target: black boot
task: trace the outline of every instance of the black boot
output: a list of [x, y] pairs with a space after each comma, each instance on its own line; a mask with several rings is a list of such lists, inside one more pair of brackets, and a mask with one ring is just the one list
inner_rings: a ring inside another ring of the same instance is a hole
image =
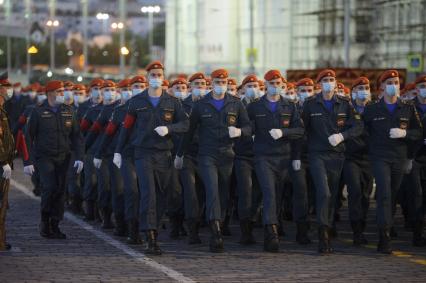
[[101, 228], [104, 229], [112, 229], [114, 228], [113, 224], [111, 220], [111, 215], [112, 213], [110, 209], [108, 208], [103, 208], [102, 211], [102, 223]]
[[253, 225], [250, 219], [241, 219], [240, 222], [241, 235], [239, 243], [243, 245], [251, 245], [256, 243], [256, 242], [252, 233], [252, 225]]
[[171, 239], [175, 240], [179, 238], [179, 232], [180, 230], [178, 218], [176, 215], [173, 215], [169, 217], [170, 229], [169, 235], [170, 239]]
[[159, 246], [157, 242], [157, 239], [158, 235], [156, 230], [148, 230], [147, 233], [147, 239], [148, 243], [145, 253], [151, 255], [161, 255], [162, 253], [162, 251]]
[[188, 234], [185, 228], [184, 223], [184, 215], [182, 214], [178, 216], [178, 220], [179, 230], [180, 236], [186, 237], [187, 235], [188, 237]]
[[297, 229], [296, 240], [298, 244], [302, 245], [306, 245], [311, 243], [311, 241], [308, 236], [309, 226], [310, 225], [306, 222], [300, 222], [298, 223], [297, 224]]
[[52, 234], [50, 226], [50, 223], [49, 216], [45, 215], [47, 214], [42, 213], [41, 221], [39, 226], [40, 232], [40, 236], [44, 237], [45, 238], [51, 238]]
[[126, 241], [128, 244], [135, 245], [143, 244], [143, 241], [140, 236], [139, 232], [139, 228], [138, 221], [136, 220], [131, 220], [127, 222], [128, 232], [128, 236]]
[[318, 246], [318, 252], [321, 254], [329, 254], [333, 252], [333, 251], [330, 244], [329, 229], [327, 226], [320, 226], [318, 229], [318, 241], [319, 239]]
[[226, 214], [224, 222], [221, 223], [221, 227], [222, 235], [225, 236], [231, 236], [231, 232], [229, 227], [230, 217], [231, 216], [227, 215]]
[[115, 226], [114, 233], [112, 233], [116, 236], [123, 237], [127, 236], [126, 231], [126, 224], [124, 220], [124, 216], [122, 215], [115, 215]]
[[66, 235], [60, 231], [59, 226], [59, 222], [60, 221], [51, 219], [50, 223], [51, 225], [51, 231], [52, 233], [51, 238], [58, 239], [66, 239]]
[[281, 219], [279, 220], [279, 224], [277, 226], [277, 230], [278, 234], [280, 237], [284, 237], [285, 236], [284, 227], [284, 219], [283, 221], [282, 217], [280, 217]]
[[328, 229], [329, 237], [330, 238], [336, 238], [338, 237], [338, 233], [336, 224], [334, 222], [332, 226], [332, 227]]
[[279, 252], [279, 237], [277, 227], [277, 225], [273, 224], [271, 225], [265, 225], [264, 232], [264, 251], [271, 252]]
[[198, 221], [195, 219], [190, 219], [186, 221], [189, 233], [188, 244], [192, 245], [193, 244], [200, 244], [201, 242], [198, 231]]
[[353, 232], [353, 244], [354, 246], [367, 245], [368, 243], [368, 242], [363, 233], [363, 225], [361, 221], [351, 221], [351, 225]]
[[85, 204], [85, 213], [84, 220], [87, 221], [94, 221], [95, 219], [95, 208], [94, 201], [86, 201]]
[[423, 236], [423, 221], [419, 221], [417, 222], [416, 222], [411, 225], [413, 229], [413, 246], [420, 247], [426, 246], [426, 238], [424, 237]]
[[71, 203], [70, 208], [71, 212], [77, 215], [81, 215], [83, 214], [82, 205], [82, 201], [80, 197], [74, 195], [71, 199]]
[[381, 253], [387, 254], [391, 254], [392, 252], [391, 246], [391, 242], [390, 229], [379, 229], [379, 242], [377, 247], [377, 251]]
[[210, 221], [209, 226], [210, 226], [211, 234], [209, 245], [211, 253], [212, 252], [218, 253], [223, 252], [224, 248], [224, 246], [220, 225], [220, 221], [218, 220], [213, 220], [215, 221]]

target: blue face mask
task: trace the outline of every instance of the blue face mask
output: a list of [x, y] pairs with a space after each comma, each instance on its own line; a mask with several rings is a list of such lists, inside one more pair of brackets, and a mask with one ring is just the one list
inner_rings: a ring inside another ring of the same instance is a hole
[[227, 86], [225, 85], [226, 86], [215, 85], [214, 87], [214, 91], [215, 93], [220, 95], [225, 93], [227, 90]]
[[334, 90], [335, 88], [335, 82], [326, 82], [322, 83], [322, 90], [325, 92], [329, 92]]
[[399, 95], [399, 87], [396, 85], [392, 84], [390, 85], [386, 85], [386, 93], [390, 96], [392, 97], [396, 95]]
[[105, 104], [112, 103], [114, 102], [116, 98], [116, 94], [115, 91], [104, 91], [103, 95], [104, 99]]
[[133, 89], [132, 90], [132, 95], [137, 95], [143, 92], [143, 90], [141, 89], [135, 88]]
[[283, 91], [282, 87], [280, 86], [276, 87], [270, 86], [268, 86], [267, 91], [268, 95], [273, 96], [281, 95]]
[[307, 97], [308, 99], [308, 93], [306, 92], [300, 92], [299, 95], [299, 100], [303, 103], [306, 99]]
[[130, 99], [132, 95], [132, 92], [128, 91], [121, 91], [121, 100], [125, 102], [126, 101]]
[[370, 95], [370, 92], [365, 90], [361, 90], [357, 92], [357, 98], [362, 101], [364, 101], [368, 99]]
[[201, 97], [205, 96], [206, 92], [206, 90], [204, 89], [195, 88], [192, 90], [192, 94], [196, 97]]
[[247, 88], [245, 94], [246, 97], [250, 99], [254, 99], [258, 97], [259, 97], [258, 90], [257, 88]]
[[149, 84], [151, 88], [157, 89], [161, 87], [163, 82], [164, 81], [160, 78], [150, 78], [149, 80]]
[[94, 90], [91, 90], [91, 98], [94, 99], [98, 99], [100, 95], [100, 90], [96, 89], [92, 89]]
[[423, 88], [419, 89], [419, 96], [423, 98], [426, 98], [426, 88]]

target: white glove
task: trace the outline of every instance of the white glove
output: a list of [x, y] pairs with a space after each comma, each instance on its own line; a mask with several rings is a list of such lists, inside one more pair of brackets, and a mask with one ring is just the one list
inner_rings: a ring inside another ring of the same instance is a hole
[[98, 169], [101, 167], [102, 163], [102, 159], [94, 158], [93, 161], [94, 167]]
[[162, 137], [166, 136], [168, 133], [169, 132], [167, 127], [165, 126], [161, 126], [157, 127], [153, 130], [157, 132], [157, 134], [161, 136]]
[[174, 167], [179, 170], [183, 168], [183, 155], [182, 157], [176, 156], [174, 160]]
[[338, 145], [339, 144], [344, 141], [343, 135], [339, 133], [340, 134], [334, 134], [328, 137], [329, 143], [334, 147]]
[[122, 162], [122, 157], [120, 153], [114, 153], [113, 162], [118, 168], [121, 168]]
[[411, 159], [410, 158], [407, 162], [405, 170], [405, 174], [409, 174], [411, 172], [413, 165], [413, 160]]
[[273, 139], [276, 140], [280, 139], [283, 135], [283, 133], [281, 129], [271, 129], [269, 132]]
[[3, 169], [3, 176], [1, 176], [5, 179], [10, 179], [11, 177], [12, 170], [9, 164], [7, 164], [2, 167]]
[[236, 138], [241, 136], [241, 129], [237, 128], [233, 126], [229, 126], [231, 127], [228, 127], [229, 133], [230, 138]]
[[389, 133], [390, 137], [390, 138], [395, 139], [400, 138], [404, 138], [406, 135], [406, 130], [405, 130], [398, 128], [392, 128]]
[[80, 174], [83, 169], [83, 162], [79, 160], [76, 160], [74, 163], [73, 167], [78, 169], [76, 170], [77, 174]]
[[35, 170], [33, 165], [27, 165], [29, 166], [25, 166], [24, 169], [24, 173], [27, 175], [32, 176]]
[[301, 160], [293, 160], [292, 162], [292, 166], [294, 171], [299, 171], [301, 168]]

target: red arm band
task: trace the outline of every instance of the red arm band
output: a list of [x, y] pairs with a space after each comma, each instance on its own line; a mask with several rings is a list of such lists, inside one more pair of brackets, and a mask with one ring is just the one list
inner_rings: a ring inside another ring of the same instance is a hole
[[110, 136], [114, 135], [117, 129], [117, 125], [115, 124], [111, 121], [110, 121], [107, 126], [105, 131], [108, 136]]
[[18, 122], [21, 126], [22, 125], [26, 124], [27, 120], [27, 118], [23, 115], [21, 115], [18, 120]]
[[102, 130], [102, 125], [97, 121], [95, 121], [95, 122], [90, 129], [91, 132], [100, 133]]
[[123, 127], [127, 129], [128, 129], [132, 128], [136, 119], [136, 117], [132, 115], [127, 114], [124, 120]]
[[80, 124], [80, 130], [83, 131], [87, 131], [89, 129], [90, 125], [89, 121], [85, 119], [82, 119], [81, 123]]

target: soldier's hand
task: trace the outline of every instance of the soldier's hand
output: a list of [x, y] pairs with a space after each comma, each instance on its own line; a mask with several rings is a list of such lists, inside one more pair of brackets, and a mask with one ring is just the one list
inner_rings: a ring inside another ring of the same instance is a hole
[[174, 167], [179, 170], [183, 168], [183, 155], [182, 157], [176, 156], [174, 160]]
[[122, 157], [120, 153], [114, 153], [113, 162], [118, 168], [121, 168], [122, 162]]
[[232, 126], [228, 127], [228, 129], [230, 138], [236, 138], [241, 136], [241, 129], [237, 128], [233, 126]]
[[157, 132], [157, 134], [163, 137], [167, 135], [168, 133], [169, 132], [167, 127], [165, 126], [161, 126], [157, 127], [153, 130]]
[[294, 171], [299, 171], [301, 168], [301, 160], [293, 160], [292, 162], [292, 166]]
[[93, 161], [94, 167], [98, 169], [100, 168], [102, 164], [102, 160], [97, 158], [94, 158]]
[[344, 141], [343, 135], [339, 133], [340, 134], [335, 134], [331, 135], [328, 139], [330, 144], [334, 147], [335, 147], [339, 144]]
[[24, 173], [27, 175], [32, 176], [35, 170], [33, 165], [27, 165], [29, 166], [25, 166], [24, 169]]
[[398, 128], [391, 128], [389, 134], [390, 138], [395, 139], [400, 138], [404, 138], [406, 135], [406, 130]]
[[283, 133], [281, 129], [271, 129], [269, 132], [271, 136], [274, 140], [278, 140], [279, 139], [283, 136]]
[[11, 177], [12, 170], [9, 164], [7, 164], [2, 167], [3, 169], [3, 173], [2, 177], [5, 179], [10, 179]]
[[76, 170], [77, 174], [80, 174], [83, 169], [84, 164], [83, 163], [82, 161], [78, 160], [77, 159], [74, 163], [73, 167], [78, 169]]

